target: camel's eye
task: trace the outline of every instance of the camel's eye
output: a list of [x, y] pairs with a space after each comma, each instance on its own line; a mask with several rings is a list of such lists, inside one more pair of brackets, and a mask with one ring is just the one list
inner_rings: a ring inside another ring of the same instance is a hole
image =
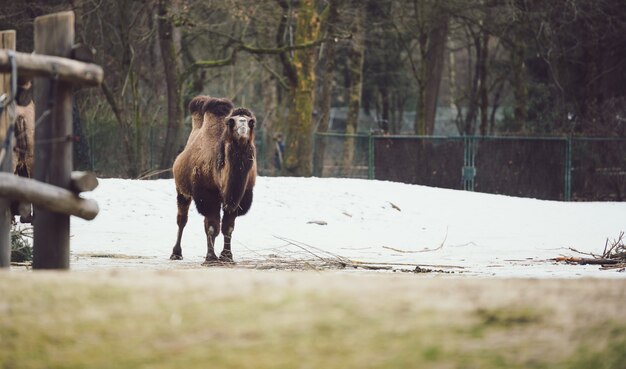
[[256, 123], [254, 119], [250, 119], [248, 123], [248, 124], [251, 129], [255, 127], [255, 123]]
[[227, 122], [227, 126], [232, 129], [233, 127], [234, 129], [235, 123], [235, 119], [233, 118], [229, 118]]

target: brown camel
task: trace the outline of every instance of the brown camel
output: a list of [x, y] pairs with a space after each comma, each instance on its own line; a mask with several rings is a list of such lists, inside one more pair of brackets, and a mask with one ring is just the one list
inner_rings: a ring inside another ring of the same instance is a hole
[[[231, 241], [236, 217], [247, 213], [252, 203], [252, 197], [256, 176], [256, 149], [254, 143], [254, 128], [256, 119], [248, 109], [242, 108], [233, 109], [232, 101], [204, 96], [199, 96], [190, 101], [189, 108], [192, 118], [192, 129], [185, 147], [176, 159], [173, 168], [177, 194], [178, 213], [177, 217], [178, 233], [170, 260], [182, 260], [181, 240], [184, 228], [187, 222], [190, 203], [193, 198], [199, 213], [204, 216], [204, 226], [207, 239], [207, 253], [204, 265], [212, 265], [220, 262], [233, 263]], [[224, 212], [221, 221], [221, 231], [224, 236], [224, 247], [218, 259], [214, 250], [215, 240], [220, 231], [220, 210]]]

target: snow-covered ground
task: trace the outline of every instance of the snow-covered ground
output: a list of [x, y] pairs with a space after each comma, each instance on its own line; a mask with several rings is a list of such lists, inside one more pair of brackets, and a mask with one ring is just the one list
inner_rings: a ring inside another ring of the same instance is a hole
[[[607, 238], [613, 239], [626, 229], [626, 203], [605, 202], [573, 203], [538, 200], [443, 189], [381, 181], [342, 179], [259, 177], [257, 181], [252, 208], [246, 216], [238, 218], [233, 236], [233, 252], [236, 262], [290, 253], [299, 248], [290, 243], [303, 244], [357, 261], [398, 264], [416, 264], [432, 268], [460, 271], [467, 275], [511, 277], [609, 277], [626, 278], [625, 272], [599, 270], [598, 266], [565, 265], [548, 260], [563, 255], [576, 255], [568, 247], [590, 252], [601, 253]], [[183, 238], [183, 261], [170, 261], [169, 256], [176, 237], [176, 197], [173, 180], [142, 181], [115, 179], [100, 179], [100, 186], [87, 196], [98, 200], [101, 213], [91, 222], [72, 217], [71, 233], [72, 268], [81, 269], [104, 263], [84, 255], [128, 255], [140, 257], [141, 265], [152, 268], [167, 268], [200, 265], [206, 252], [203, 219], [192, 206]], [[222, 236], [217, 239], [216, 252], [222, 251]], [[108, 263], [123, 263], [123, 259], [109, 259]]]

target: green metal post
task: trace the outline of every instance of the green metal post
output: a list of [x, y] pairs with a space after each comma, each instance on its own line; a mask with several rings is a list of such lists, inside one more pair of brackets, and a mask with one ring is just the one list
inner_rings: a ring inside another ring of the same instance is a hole
[[265, 170], [265, 140], [266, 138], [264, 129], [259, 128], [255, 134], [256, 157], [257, 165], [257, 171], [260, 172]]
[[464, 136], [464, 165], [462, 169], [462, 173], [463, 189], [467, 191], [474, 191], [474, 178], [476, 174], [475, 161], [475, 137], [471, 136]]
[[371, 179], [370, 180], [374, 179], [374, 154], [373, 137], [372, 133], [370, 133], [368, 139], [368, 179]]
[[322, 177], [321, 173], [323, 172], [320, 169], [319, 173], [316, 173], [318, 167], [317, 164], [317, 141], [319, 136], [319, 132], [315, 132], [314, 131], [312, 141], [313, 139], [312, 146], [312, 161], [313, 175], [318, 177]]
[[564, 182], [565, 180], [564, 199], [566, 201], [570, 201], [571, 199], [572, 164], [572, 139], [570, 135], [566, 140], [565, 164], [565, 171], [564, 176], [565, 174]]
[[149, 161], [150, 159], [149, 167], [151, 171], [154, 167], [153, 156], [153, 148], [154, 140], [153, 127], [154, 126], [150, 125], [149, 132]]

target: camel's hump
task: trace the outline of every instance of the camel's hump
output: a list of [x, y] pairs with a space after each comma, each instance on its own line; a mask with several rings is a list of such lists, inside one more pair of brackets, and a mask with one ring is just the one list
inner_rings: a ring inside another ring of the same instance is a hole
[[199, 96], [194, 97], [190, 102], [188, 107], [191, 114], [203, 114], [203, 107], [206, 102], [210, 99], [210, 96], [203, 95], [199, 95]]
[[211, 113], [219, 117], [224, 117], [229, 115], [234, 108], [233, 104], [230, 100], [221, 98], [210, 98], [204, 103], [203, 108], [203, 114]]

